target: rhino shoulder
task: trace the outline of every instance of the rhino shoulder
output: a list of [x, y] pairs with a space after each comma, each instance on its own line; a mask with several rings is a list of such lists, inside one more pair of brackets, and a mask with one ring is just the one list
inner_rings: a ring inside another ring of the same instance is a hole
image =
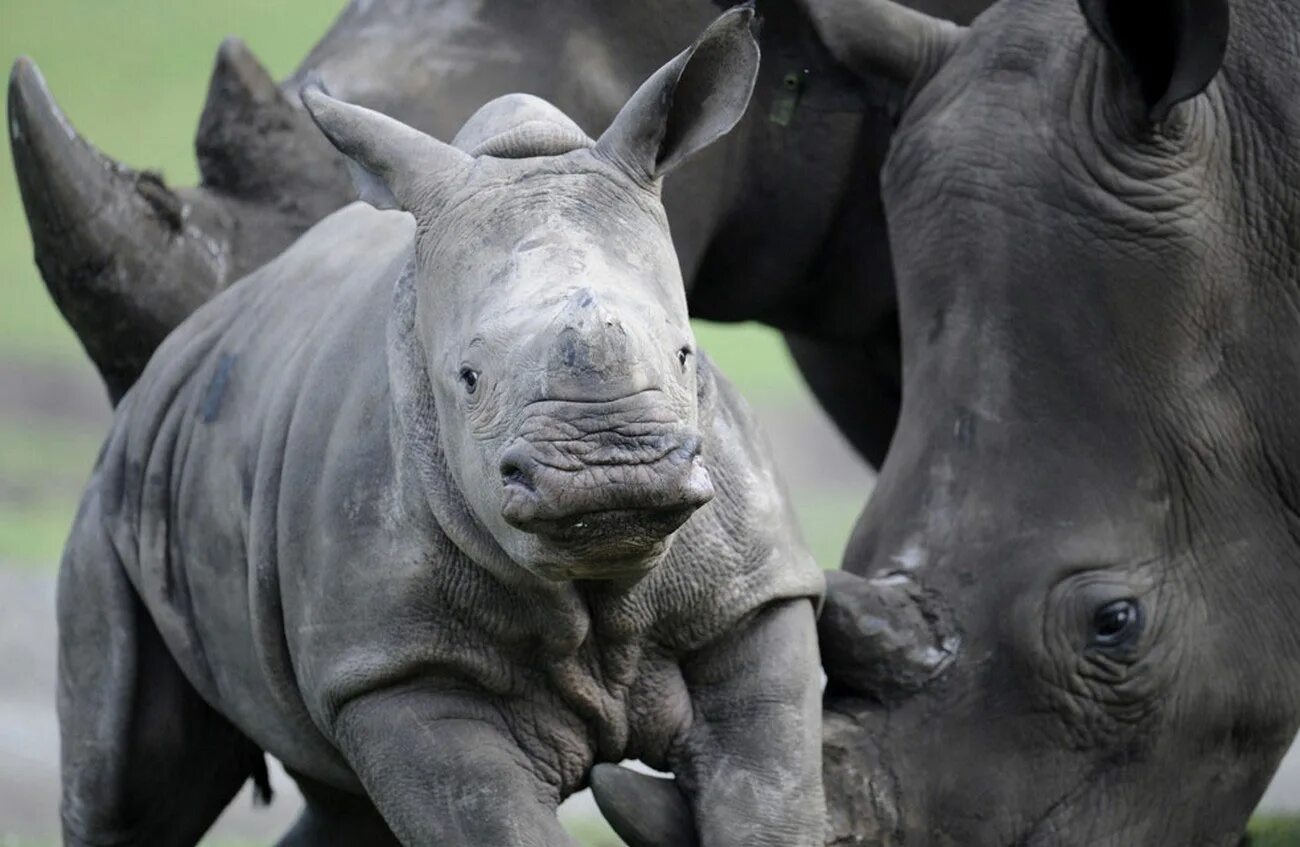
[[715, 499], [692, 516], [674, 542], [667, 567], [653, 577], [671, 600], [663, 610], [661, 632], [675, 649], [693, 650], [733, 629], [738, 623], [764, 606], [782, 600], [806, 597], [819, 603], [824, 591], [824, 577], [803, 539], [786, 490], [777, 473], [766, 439], [749, 405], [706, 355], [699, 355], [700, 425], [704, 440], [703, 454], [715, 486]]

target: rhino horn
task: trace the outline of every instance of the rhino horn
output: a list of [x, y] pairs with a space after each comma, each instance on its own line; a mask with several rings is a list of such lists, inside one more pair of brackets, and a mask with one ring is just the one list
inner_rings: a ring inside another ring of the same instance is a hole
[[199, 169], [204, 187], [247, 201], [292, 207], [291, 212], [317, 220], [351, 199], [351, 186], [343, 160], [320, 134], [296, 97], [288, 97], [241, 39], [227, 38], [218, 51], [195, 141]]
[[79, 136], [54, 101], [35, 63], [20, 57], [12, 68], [9, 90], [9, 127], [17, 177], [34, 243], [36, 263], [55, 302], [77, 334], [106, 382], [115, 403], [133, 382], [160, 341], [223, 283], [228, 269], [225, 243], [202, 232], [203, 223], [213, 224], [214, 209], [195, 215], [188, 200], [167, 187], [156, 174], [135, 171], [107, 158]]
[[592, 771], [590, 779], [593, 796], [606, 820], [628, 847], [694, 847], [698, 844], [692, 812], [674, 779], [652, 776], [611, 764], [598, 764]]
[[946, 671], [956, 657], [961, 642], [946, 608], [907, 574], [898, 572], [867, 579], [845, 572], [827, 572], [827, 595], [818, 624], [822, 661], [828, 680], [828, 692], [845, 691], [866, 695], [879, 702], [892, 702], [909, 696]]
[[820, 36], [837, 61], [858, 72], [883, 76], [905, 85], [916, 83], [933, 73], [954, 48], [966, 30], [952, 22], [928, 15], [891, 0], [841, 0], [837, 2], [822, 0], [802, 0]]

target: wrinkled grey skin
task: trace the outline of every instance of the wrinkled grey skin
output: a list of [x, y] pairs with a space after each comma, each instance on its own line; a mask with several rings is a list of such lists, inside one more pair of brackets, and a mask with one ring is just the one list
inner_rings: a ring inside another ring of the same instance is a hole
[[[856, 605], [863, 615], [824, 615], [820, 642], [842, 667], [831, 668], [824, 728], [831, 843], [839, 845], [1234, 845], [1300, 723], [1300, 549], [1296, 526], [1300, 457], [1296, 305], [1300, 252], [1300, 107], [1295, 99], [1297, 22], [1293, 5], [1275, 0], [1231, 4], [1208, 1], [1138, 4], [1109, 0], [1003, 0], [966, 30], [910, 24], [906, 50], [877, 36], [901, 20], [892, 4], [865, 2], [859, 60], [914, 74], [914, 90], [882, 177], [902, 303], [905, 401], [897, 439], [846, 556], [849, 570], [830, 595], [843, 612]], [[919, 592], [937, 634], [950, 633], [956, 647], [931, 680], [908, 688], [853, 671], [856, 649], [883, 615], [874, 590], [889, 581]]]
[[554, 807], [586, 782], [591, 765], [634, 756], [675, 771], [695, 811], [695, 835], [703, 845], [816, 845], [822, 842], [819, 679], [813, 605], [823, 589], [743, 403], [693, 346], [682, 283], [658, 191], [663, 174], [728, 130], [744, 112], [758, 64], [748, 11], [734, 11], [644, 84], [596, 143], [547, 103], [518, 95], [489, 103], [449, 146], [387, 117], [308, 89], [303, 98], [326, 136], [359, 165], [369, 198], [394, 202], [410, 214], [353, 205], [329, 216], [282, 255], [200, 309], [168, 338], [121, 404], [68, 543], [59, 585], [63, 816], [66, 844], [192, 845], [269, 750], [302, 784], [308, 808], [282, 844], [569, 845]]
[[[609, 3], [586, 0], [521, 5], [515, 0], [376, 0], [352, 3], [281, 90], [238, 40], [221, 47], [196, 143], [203, 184], [171, 191], [156, 178], [113, 164], [74, 135], [30, 63], [21, 59], [11, 76], [9, 111], [15, 162], [40, 267], [51, 293], [101, 371], [115, 401], [130, 386], [165, 335], [201, 303], [281, 251], [313, 222], [355, 198], [341, 159], [321, 139], [296, 100], [300, 83], [316, 74], [340, 97], [384, 112], [436, 137], [450, 138], [482, 102], [518, 90], [551, 100], [590, 133], [603, 128], [665, 53], [690, 40], [723, 5], [703, 0]], [[844, 67], [817, 33], [842, 30], [832, 18], [842, 13], [830, 0], [761, 0], [763, 64], [753, 106], [735, 133], [669, 180], [665, 197], [688, 287], [692, 315], [719, 320], [758, 320], [782, 330], [811, 388], [858, 450], [877, 466], [883, 458], [898, 414], [899, 388], [896, 304], [877, 179], [902, 87], [877, 75], [864, 81]], [[922, 10], [965, 21], [988, 4], [988, 0], [912, 0]]]

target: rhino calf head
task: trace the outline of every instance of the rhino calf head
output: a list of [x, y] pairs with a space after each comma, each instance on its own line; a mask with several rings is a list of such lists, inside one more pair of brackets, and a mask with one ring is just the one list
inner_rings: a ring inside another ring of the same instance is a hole
[[636, 577], [660, 562], [678, 528], [714, 495], [700, 440], [695, 343], [688, 317], [683, 283], [659, 193], [662, 176], [735, 125], [747, 106], [757, 69], [758, 49], [749, 31], [752, 9], [725, 14], [690, 48], [647, 80], [596, 142], [554, 107], [536, 98], [513, 95], [486, 104], [448, 145], [380, 114], [334, 100], [317, 87], [304, 90], [304, 102], [328, 138], [355, 163], [364, 199], [404, 209], [416, 218], [416, 318], [448, 468], [475, 516], [513, 560], [532, 573], [550, 580]]

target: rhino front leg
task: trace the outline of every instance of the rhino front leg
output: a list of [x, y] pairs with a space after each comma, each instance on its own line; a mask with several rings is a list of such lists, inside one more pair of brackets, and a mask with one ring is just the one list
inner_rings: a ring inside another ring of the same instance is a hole
[[821, 779], [821, 737], [820, 668], [812, 603], [806, 599], [775, 604], [759, 612], [745, 629], [699, 654], [682, 667], [692, 706], [693, 722], [673, 771], [692, 808], [701, 847], [819, 847], [823, 844], [824, 800]]
[[193, 847], [250, 775], [266, 778], [262, 752], [208, 705], [185, 679], [131, 585], [99, 517], [97, 494], [90, 490], [65, 551], [58, 588], [59, 666], [58, 707], [62, 754], [62, 808], [63, 843], [68, 846], [123, 847]]
[[495, 707], [463, 692], [430, 690], [422, 685], [375, 691], [346, 703], [335, 720], [335, 740], [390, 828], [404, 845], [457, 845], [463, 847], [577, 847], [557, 820], [558, 789], [543, 782], [504, 726]]

